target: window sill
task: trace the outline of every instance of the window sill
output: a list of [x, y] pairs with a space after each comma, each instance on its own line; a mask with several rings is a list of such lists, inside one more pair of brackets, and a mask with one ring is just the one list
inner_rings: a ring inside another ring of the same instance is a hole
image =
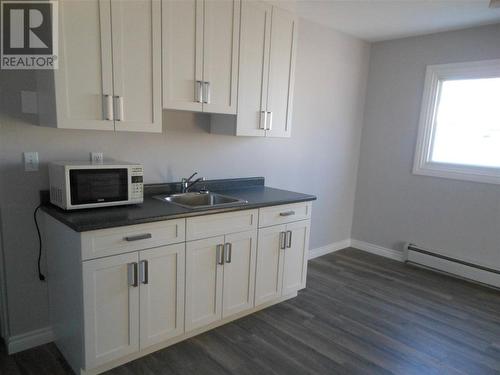
[[427, 162], [420, 165], [415, 165], [413, 169], [413, 174], [420, 175], [451, 179], [484, 183], [496, 184], [500, 184], [500, 168], [494, 168], [478, 167], [462, 165]]

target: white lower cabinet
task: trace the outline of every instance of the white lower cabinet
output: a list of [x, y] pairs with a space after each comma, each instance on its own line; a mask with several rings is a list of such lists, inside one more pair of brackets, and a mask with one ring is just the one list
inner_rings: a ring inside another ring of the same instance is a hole
[[254, 298], [255, 260], [257, 234], [255, 230], [250, 231], [188, 242], [186, 246], [186, 306], [185, 317], [186, 331], [193, 330], [253, 307]]
[[139, 254], [140, 294], [140, 348], [142, 349], [180, 335], [184, 333], [184, 293], [185, 271], [185, 243], [141, 251]]
[[132, 285], [138, 261], [138, 253], [131, 253], [83, 262], [84, 317], [85, 357], [85, 368], [91, 368], [130, 354], [139, 350], [139, 288]]
[[48, 215], [44, 216], [44, 242], [48, 250], [50, 316], [57, 346], [75, 372], [88, 375], [100, 373], [219, 325], [292, 297], [305, 286], [311, 209], [310, 201], [293, 204], [215, 214], [78, 233]]
[[85, 368], [93, 368], [182, 334], [184, 330], [184, 261], [185, 243], [146, 250], [87, 261], [83, 263], [84, 315], [85, 339]]
[[308, 248], [310, 228], [310, 220], [305, 220], [282, 225], [278, 225], [259, 229], [259, 234], [257, 256], [256, 279], [255, 304], [257, 306], [270, 301], [283, 295], [287, 295], [305, 287], [307, 271]]
[[223, 302], [222, 317], [225, 318], [234, 314], [253, 308], [254, 304], [255, 265], [257, 242], [257, 231], [246, 232], [226, 235], [225, 239], [223, 275]]
[[208, 324], [220, 319], [222, 308], [222, 267], [219, 263], [221, 254], [220, 244], [223, 244], [224, 236], [215, 237], [186, 243], [186, 301], [185, 320], [186, 330], [189, 331]]
[[281, 246], [283, 235], [286, 229], [286, 225], [280, 225], [271, 227], [259, 229], [257, 257], [257, 272], [255, 294], [255, 304], [259, 305], [274, 299], [281, 295], [283, 276], [283, 253]]

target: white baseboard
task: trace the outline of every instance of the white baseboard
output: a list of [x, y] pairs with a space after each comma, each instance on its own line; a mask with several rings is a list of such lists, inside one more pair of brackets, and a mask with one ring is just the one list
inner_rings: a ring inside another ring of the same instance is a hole
[[51, 327], [45, 327], [40, 329], [35, 330], [19, 335], [12, 336], [7, 338], [6, 342], [8, 353], [12, 354], [28, 349], [54, 341], [54, 334]]
[[351, 247], [367, 252], [402, 262], [404, 259], [404, 255], [402, 251], [398, 251], [393, 249], [386, 248], [376, 245], [362, 241], [351, 239]]
[[351, 246], [351, 239], [347, 239], [342, 241], [337, 242], [321, 247], [313, 249], [310, 249], [309, 254], [309, 259], [313, 259], [323, 255], [337, 251]]

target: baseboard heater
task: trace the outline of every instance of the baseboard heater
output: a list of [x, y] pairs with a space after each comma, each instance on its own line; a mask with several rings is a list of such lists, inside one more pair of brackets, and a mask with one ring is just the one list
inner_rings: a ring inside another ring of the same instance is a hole
[[447, 273], [453, 275], [472, 281], [477, 282], [498, 288], [500, 288], [500, 271], [498, 270], [475, 264], [446, 256], [437, 253], [410, 243], [406, 243], [404, 248], [405, 252], [405, 262]]

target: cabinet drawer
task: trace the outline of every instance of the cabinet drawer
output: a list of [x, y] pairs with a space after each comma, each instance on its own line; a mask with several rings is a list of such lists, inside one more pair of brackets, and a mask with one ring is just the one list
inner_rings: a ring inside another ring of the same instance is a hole
[[243, 210], [234, 212], [218, 214], [189, 218], [186, 221], [186, 239], [187, 241], [233, 233], [252, 230], [257, 228], [258, 210]]
[[146, 249], [185, 241], [185, 219], [173, 220], [106, 229], [82, 233], [82, 259], [85, 260], [138, 250]]
[[259, 209], [259, 227], [264, 227], [302, 220], [309, 219], [311, 215], [312, 202], [302, 202], [291, 204], [267, 207]]

